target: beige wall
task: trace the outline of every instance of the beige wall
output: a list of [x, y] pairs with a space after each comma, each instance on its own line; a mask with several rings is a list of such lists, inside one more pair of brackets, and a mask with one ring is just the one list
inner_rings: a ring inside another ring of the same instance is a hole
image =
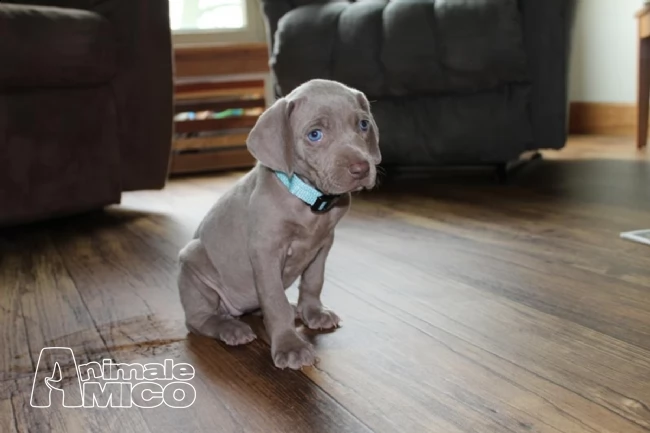
[[570, 88], [570, 101], [620, 103], [634, 103], [636, 98], [637, 39], [635, 13], [643, 6], [644, 0], [579, 0], [573, 39], [573, 49], [571, 61]]

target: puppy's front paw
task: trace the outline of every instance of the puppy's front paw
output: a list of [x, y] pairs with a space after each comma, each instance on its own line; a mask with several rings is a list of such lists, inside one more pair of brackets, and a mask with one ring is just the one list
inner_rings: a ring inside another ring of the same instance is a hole
[[300, 319], [308, 328], [316, 330], [325, 329], [330, 329], [338, 327], [340, 322], [340, 319], [337, 314], [330, 310], [323, 307], [310, 307], [308, 308], [299, 308]]
[[287, 367], [298, 370], [304, 366], [309, 366], [314, 364], [316, 358], [314, 350], [312, 346], [301, 338], [295, 332], [286, 334], [278, 339], [278, 341], [274, 341], [272, 345], [272, 355], [275, 366], [282, 369]]

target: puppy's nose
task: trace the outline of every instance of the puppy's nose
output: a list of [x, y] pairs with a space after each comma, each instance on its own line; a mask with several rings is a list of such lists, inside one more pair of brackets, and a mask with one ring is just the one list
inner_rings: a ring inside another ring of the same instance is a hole
[[369, 163], [366, 161], [362, 161], [364, 162], [359, 162], [351, 164], [348, 169], [351, 175], [356, 179], [362, 179], [368, 176], [370, 169]]

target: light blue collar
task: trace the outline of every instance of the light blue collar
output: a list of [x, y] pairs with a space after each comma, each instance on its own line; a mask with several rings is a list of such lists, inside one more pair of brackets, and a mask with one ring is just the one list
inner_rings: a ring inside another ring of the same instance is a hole
[[321, 213], [329, 211], [340, 197], [340, 195], [328, 195], [323, 193], [305, 182], [296, 175], [294, 174], [290, 177], [283, 172], [275, 171], [277, 177], [289, 191], [293, 195], [297, 197], [310, 206], [313, 212]]

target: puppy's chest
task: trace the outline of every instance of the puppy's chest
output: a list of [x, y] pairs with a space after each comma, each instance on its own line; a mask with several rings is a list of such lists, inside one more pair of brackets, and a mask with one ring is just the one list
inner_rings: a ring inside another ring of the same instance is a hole
[[314, 242], [310, 242], [302, 239], [298, 239], [296, 240], [292, 240], [288, 245], [286, 253], [286, 259], [287, 263], [291, 263], [300, 262], [302, 258], [308, 259], [311, 255], [319, 250], [320, 245]]
[[325, 227], [317, 227], [311, 231], [304, 229], [293, 230], [290, 237], [288, 239], [288, 243], [286, 249], [284, 272], [285, 276], [293, 277], [296, 274], [300, 274], [306, 268], [326, 242], [333, 228]]

